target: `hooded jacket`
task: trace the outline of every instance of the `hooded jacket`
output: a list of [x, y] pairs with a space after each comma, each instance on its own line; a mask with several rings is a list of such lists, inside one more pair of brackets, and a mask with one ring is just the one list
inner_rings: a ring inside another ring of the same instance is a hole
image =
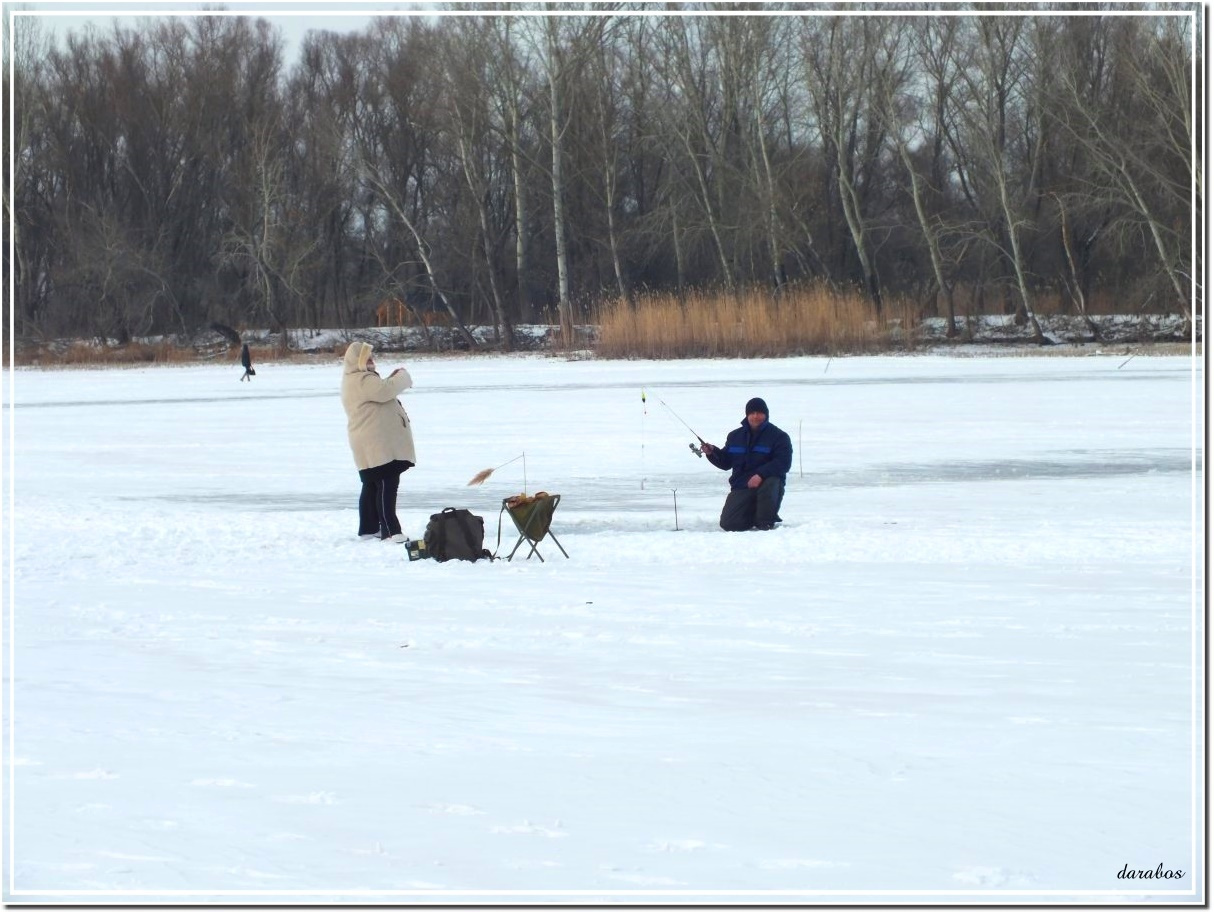
[[785, 478], [791, 466], [792, 458], [791, 440], [787, 433], [767, 421], [752, 431], [747, 420], [743, 419], [740, 426], [729, 433], [724, 447], [706, 455], [711, 463], [721, 469], [732, 470], [729, 482], [731, 489], [746, 489], [750, 478], [757, 473], [765, 480], [772, 477]]
[[356, 466], [361, 471], [401, 460], [416, 464], [414, 444], [408, 417], [397, 396], [413, 385], [410, 375], [404, 370], [386, 379], [367, 369], [367, 362], [373, 350], [369, 344], [355, 342], [348, 347], [343, 362], [341, 400], [348, 418], [348, 437]]

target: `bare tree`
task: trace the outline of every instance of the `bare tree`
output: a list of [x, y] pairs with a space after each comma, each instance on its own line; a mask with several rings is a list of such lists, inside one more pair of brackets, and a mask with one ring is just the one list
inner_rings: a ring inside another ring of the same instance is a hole
[[661, 68], [673, 95], [681, 99], [681, 106], [671, 113], [668, 126], [673, 136], [672, 153], [681, 155], [687, 167], [687, 175], [713, 245], [720, 270], [721, 283], [728, 289], [734, 289], [736, 282], [730, 252], [726, 245], [723, 212], [726, 197], [727, 169], [723, 138], [713, 111], [715, 101], [710, 84], [709, 42], [704, 33], [703, 19], [672, 19], [663, 20], [661, 34]]
[[[10, 67], [3, 68], [3, 122], [12, 127], [11, 141], [14, 154], [11, 185], [9, 168], [3, 169], [3, 216], [2, 241], [3, 282], [6, 292], [12, 277], [16, 301], [4, 296], [22, 336], [41, 333], [43, 314], [52, 291], [49, 284], [52, 249], [54, 174], [49, 171], [48, 134], [43, 104], [47, 98], [45, 61], [50, 45], [37, 17], [6, 17], [0, 25], [0, 40], [15, 53], [12, 67], [16, 79], [10, 82]], [[10, 261], [10, 245], [14, 256]]]
[[[420, 66], [420, 61], [432, 59], [436, 54], [431, 35], [419, 21], [384, 19], [376, 22], [377, 57], [369, 57], [364, 66], [360, 91], [363, 101], [355, 126], [360, 177], [367, 191], [374, 199], [373, 223], [390, 224], [394, 219], [406, 230], [424, 270], [425, 279], [470, 349], [480, 346], [455, 307], [440, 278], [426, 231], [430, 145], [438, 131], [436, 125], [417, 120], [424, 115], [431, 118], [441, 109], [437, 98], [443, 86], [430, 78], [436, 74]], [[388, 263], [393, 258], [381, 254], [381, 262]], [[391, 245], [396, 246], [389, 231], [385, 233]]]
[[534, 139], [528, 140], [529, 116], [536, 103], [533, 90], [533, 61], [529, 59], [527, 43], [516, 40], [511, 16], [489, 18], [488, 24], [493, 40], [492, 74], [489, 83], [501, 125], [500, 129], [510, 156], [510, 188], [513, 198], [515, 251], [515, 270], [519, 322], [528, 323], [533, 319], [533, 304], [531, 294], [531, 275], [529, 203], [528, 183], [532, 172], [529, 149], [534, 148]]
[[[938, 222], [929, 209], [929, 195], [939, 193], [943, 178], [942, 160], [945, 107], [958, 77], [954, 67], [952, 50], [960, 20], [952, 17], [924, 18], [896, 24], [891, 49], [892, 56], [911, 58], [893, 64], [899, 71], [911, 66], [910, 59], [918, 58], [931, 93], [925, 99], [915, 92], [909, 79], [891, 80], [882, 85], [883, 93], [877, 101], [879, 113], [885, 120], [887, 134], [905, 171], [917, 222], [927, 248], [937, 295], [943, 294], [946, 304], [947, 322], [946, 337], [953, 338], [957, 333], [953, 278], [947, 275]], [[914, 137], [925, 139], [931, 148], [930, 171], [922, 176], [910, 147]]]
[[[704, 32], [718, 64], [721, 102], [720, 144], [724, 161], [715, 166], [713, 171], [731, 183], [720, 207], [734, 227], [734, 261], [738, 260], [739, 248], [760, 250], [767, 269], [761, 269], [777, 292], [787, 280], [783, 264], [780, 200], [783, 189], [775, 163], [780, 135], [773, 125], [778, 124], [782, 77], [792, 68], [790, 19], [738, 16], [707, 20]], [[756, 244], [746, 243], [753, 236]]]
[[498, 271], [494, 249], [495, 232], [492, 227], [488, 170], [485, 160], [492, 154], [488, 149], [490, 104], [486, 91], [491, 74], [489, 62], [493, 50], [483, 25], [474, 20], [460, 20], [444, 49], [447, 82], [451, 86], [446, 106], [461, 165], [478, 219], [481, 246], [499, 339], [509, 349], [513, 348], [514, 332], [499, 286]]
[[1065, 99], [1055, 110], [1055, 119], [1082, 147], [1100, 179], [1092, 184], [1092, 192], [1111, 192], [1144, 226], [1177, 302], [1187, 319], [1191, 314], [1185, 281], [1188, 226], [1165, 222], [1166, 197], [1187, 211], [1190, 186], [1201, 197], [1200, 169], [1195, 168], [1191, 152], [1193, 127], [1189, 114], [1192, 89], [1188, 81], [1190, 56], [1186, 39], [1187, 19], [1167, 19], [1161, 24], [1142, 19], [1119, 22], [1107, 72], [1093, 79], [1074, 61], [1059, 72], [1057, 80]]
[[594, 142], [599, 171], [602, 203], [607, 225], [607, 246], [618, 293], [622, 301], [631, 301], [631, 291], [623, 269], [620, 236], [616, 215], [620, 202], [618, 157], [624, 144], [619, 135], [622, 128], [619, 106], [623, 98], [623, 56], [615, 41], [616, 31], [600, 20], [598, 28], [584, 36], [594, 44], [589, 53], [589, 71], [594, 87], [592, 92], [594, 108]]
[[553, 205], [553, 228], [558, 288], [558, 311], [562, 344], [568, 348], [573, 342], [572, 303], [570, 297], [566, 212], [565, 208], [566, 184], [564, 172], [564, 140], [569, 120], [562, 93], [569, 76], [570, 62], [567, 58], [567, 45], [562, 37], [566, 27], [557, 15], [547, 15], [541, 21], [542, 36], [530, 36], [534, 46], [542, 49], [537, 55], [540, 59], [548, 91], [548, 123], [551, 148], [551, 168], [549, 172]]
[[367, 47], [365, 37], [324, 32], [308, 36], [303, 43], [299, 60], [287, 88], [288, 122], [295, 125], [295, 140], [288, 153], [294, 206], [291, 215], [298, 226], [311, 228], [316, 251], [307, 271], [303, 305], [307, 325], [317, 327], [331, 317], [341, 329], [350, 326], [355, 319], [354, 306], [359, 279], [357, 247], [362, 240], [357, 230], [358, 195], [357, 154], [354, 139], [354, 125], [358, 107], [359, 60]]
[[[279, 123], [272, 117], [252, 125], [250, 140], [251, 174], [242, 182], [240, 200], [226, 200], [233, 219], [222, 250], [223, 261], [233, 265], [244, 274], [254, 293], [255, 314], [268, 318], [272, 329], [283, 331], [280, 345], [286, 347], [287, 333], [303, 296], [300, 280], [302, 264], [311, 252], [311, 245], [299, 247], [292, 246], [286, 222], [289, 205], [286, 198], [286, 160]], [[240, 207], [239, 201], [250, 205]]]
[[830, 17], [804, 21], [802, 43], [814, 113], [822, 142], [833, 162], [842, 208], [870, 300], [880, 313], [882, 305], [881, 283], [871, 244], [869, 219], [865, 202], [884, 142], [884, 123], [871, 100], [894, 93], [905, 76], [897, 67], [900, 60], [888, 45], [892, 28], [888, 20], [871, 17], [848, 18]]
[[969, 175], [1001, 220], [1003, 243], [995, 230], [984, 237], [999, 249], [1010, 263], [1019, 297], [1017, 320], [1030, 322], [1037, 342], [1046, 342], [1034, 309], [1020, 236], [1027, 223], [1022, 211], [1031, 177], [1023, 171], [1015, 172], [1012, 146], [1016, 119], [1026, 117], [1027, 77], [1027, 52], [1024, 40], [1025, 21], [1019, 17], [993, 17], [976, 19], [971, 32], [972, 42], [956, 45], [956, 68], [961, 80], [953, 109], [969, 152], [967, 160]]
[[967, 286], [973, 314], [996, 291], [1038, 332], [1037, 309], [1059, 294], [1086, 315], [1130, 292], [1190, 315], [1195, 307], [1193, 195], [1201, 205], [1200, 122], [1192, 117], [1193, 15], [1171, 5], [1073, 18], [1051, 8], [930, 18], [860, 8], [858, 16], [748, 16], [746, 6], [679, 5], [671, 16], [617, 16], [623, 6], [532, 4], [525, 20], [509, 14], [380, 19], [356, 35], [312, 34], [294, 67], [284, 66], [281, 39], [266, 20], [218, 15], [151, 21], [44, 43], [17, 35], [16, 79], [6, 84], [16, 169], [3, 191], [15, 248], [5, 264], [20, 334], [84, 333], [111, 338], [196, 329], [210, 323], [353, 327], [388, 295], [418, 312], [438, 308], [460, 331], [433, 337], [473, 346], [472, 319], [492, 320], [506, 346], [516, 319], [529, 320], [543, 297], [557, 304], [565, 343], [571, 343], [576, 303], [634, 291], [824, 279], [837, 289], [856, 281], [878, 306], [910, 294], [945, 310], [954, 331]]
[[782, 244], [781, 218], [779, 214], [782, 187], [777, 177], [773, 161], [774, 130], [770, 127], [776, 116], [770, 113], [779, 94], [781, 74], [791, 71], [789, 48], [791, 32], [787, 22], [772, 20], [757, 20], [764, 25], [756, 50], [758, 71], [752, 79], [752, 108], [754, 119], [753, 135], [762, 165], [762, 188], [765, 201], [767, 246], [771, 264], [771, 282], [778, 291], [787, 283]]

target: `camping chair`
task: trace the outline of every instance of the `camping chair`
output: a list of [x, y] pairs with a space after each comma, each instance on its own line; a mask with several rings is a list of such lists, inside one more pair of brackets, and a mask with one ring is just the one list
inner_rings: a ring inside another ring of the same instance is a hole
[[499, 512], [499, 544], [501, 533], [501, 513], [508, 513], [520, 535], [507, 558], [509, 562], [525, 540], [532, 547], [526, 558], [537, 555], [543, 563], [544, 559], [537, 546], [547, 536], [556, 544], [565, 557], [570, 558], [550, 528], [553, 516], [562, 496], [539, 492], [532, 497], [522, 496], [514, 496], [503, 499], [501, 512]]

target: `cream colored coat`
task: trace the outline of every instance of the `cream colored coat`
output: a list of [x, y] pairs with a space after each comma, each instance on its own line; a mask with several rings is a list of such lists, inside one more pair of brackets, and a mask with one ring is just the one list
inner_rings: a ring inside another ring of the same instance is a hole
[[365, 368], [373, 348], [367, 343], [352, 343], [345, 354], [340, 398], [348, 418], [348, 438], [357, 468], [363, 470], [384, 465], [395, 460], [404, 460], [417, 464], [409, 419], [397, 396], [413, 385], [410, 375], [403, 370], [386, 379]]

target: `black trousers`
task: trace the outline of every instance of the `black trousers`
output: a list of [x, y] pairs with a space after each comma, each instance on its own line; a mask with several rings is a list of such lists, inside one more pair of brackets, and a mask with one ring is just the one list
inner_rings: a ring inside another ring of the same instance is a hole
[[778, 513], [784, 493], [784, 480], [779, 477], [769, 477], [756, 489], [747, 488], [731, 490], [724, 504], [720, 519], [721, 528], [728, 531], [745, 531], [756, 527], [768, 528], [780, 519]]
[[381, 466], [358, 471], [362, 484], [359, 500], [359, 535], [376, 534], [382, 539], [402, 533], [402, 528], [396, 513], [396, 508], [400, 476], [404, 471], [413, 466], [411, 462], [398, 460]]

